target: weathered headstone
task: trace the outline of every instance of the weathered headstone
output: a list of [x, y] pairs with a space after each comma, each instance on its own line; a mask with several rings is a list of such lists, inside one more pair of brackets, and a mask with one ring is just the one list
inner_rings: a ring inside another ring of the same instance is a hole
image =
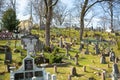
[[67, 43], [65, 43], [66, 52], [66, 56], [69, 56], [69, 48]]
[[119, 59], [117, 56], [115, 59], [115, 63], [118, 63]]
[[112, 80], [118, 80], [118, 76], [119, 72], [118, 65], [115, 63], [114, 62], [112, 69]]
[[99, 54], [100, 53], [98, 41], [95, 45], [95, 54]]
[[100, 59], [100, 63], [103, 64], [107, 63], [106, 62], [106, 59], [104, 55], [102, 55]]
[[106, 80], [105, 77], [105, 72], [103, 71], [101, 76], [102, 78], [102, 80]]
[[112, 50], [109, 55], [110, 61], [113, 61], [114, 63], [115, 59], [115, 54]]
[[108, 63], [107, 67], [108, 65], [108, 68], [110, 68], [110, 64]]
[[119, 74], [119, 69], [117, 64], [115, 62], [113, 65], [112, 71], [113, 69], [112, 73]]
[[57, 73], [57, 67], [58, 66], [54, 65], [54, 72]]
[[49, 72], [47, 74], [47, 80], [51, 80], [51, 76]]
[[10, 64], [12, 61], [12, 54], [10, 50], [10, 49], [5, 48], [5, 64], [8, 59]]
[[79, 65], [78, 60], [79, 56], [77, 52], [75, 55], [75, 65]]
[[83, 66], [83, 72], [86, 72], [86, 66]]
[[56, 80], [57, 79], [55, 74], [54, 73], [51, 77], [53, 78], [50, 80]]
[[81, 42], [79, 50], [82, 51], [83, 47], [84, 49], [84, 44], [85, 43]]
[[72, 79], [71, 75], [68, 75], [68, 80], [72, 80]]
[[77, 75], [76, 69], [77, 68], [73, 67], [71, 69], [71, 75], [73, 76]]
[[90, 49], [86, 48], [85, 54], [89, 54], [89, 50]]
[[7, 71], [10, 72], [10, 64], [7, 64]]
[[62, 35], [60, 38], [59, 46], [62, 48], [63, 48], [63, 46]]

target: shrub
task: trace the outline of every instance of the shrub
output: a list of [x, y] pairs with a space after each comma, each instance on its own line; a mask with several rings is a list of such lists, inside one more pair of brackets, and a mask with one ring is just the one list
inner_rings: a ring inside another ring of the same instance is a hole
[[50, 47], [48, 46], [44, 46], [44, 51], [52, 53], [50, 52], [52, 52]]
[[56, 47], [56, 49], [55, 47], [53, 53], [55, 54], [59, 53], [59, 48]]
[[61, 63], [62, 61], [63, 56], [62, 55], [52, 54], [54, 53], [50, 54], [49, 59], [50, 64], [55, 63]]

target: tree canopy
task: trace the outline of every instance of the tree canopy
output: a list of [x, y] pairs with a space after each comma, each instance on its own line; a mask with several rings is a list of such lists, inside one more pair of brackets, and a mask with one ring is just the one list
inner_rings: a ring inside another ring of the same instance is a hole
[[19, 20], [17, 20], [15, 11], [11, 8], [9, 8], [9, 9], [5, 11], [2, 17], [2, 21], [3, 25], [4, 28], [11, 32], [16, 29], [17, 29], [18, 23], [19, 25]]

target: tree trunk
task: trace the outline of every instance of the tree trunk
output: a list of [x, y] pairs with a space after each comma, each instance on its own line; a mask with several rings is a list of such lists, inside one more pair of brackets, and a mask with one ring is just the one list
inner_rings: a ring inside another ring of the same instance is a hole
[[111, 22], [111, 32], [114, 32], [113, 25], [113, 3], [112, 5], [113, 1], [110, 1], [110, 10]]
[[84, 17], [81, 16], [80, 25], [80, 40], [81, 42], [83, 38], [81, 37], [83, 37], [84, 27]]
[[82, 41], [83, 34], [84, 30], [84, 20], [85, 14], [87, 10], [88, 9], [86, 9], [88, 4], [88, 0], [85, 0], [84, 5], [83, 5], [80, 17], [80, 41]]
[[48, 0], [48, 11], [46, 17], [46, 22], [45, 31], [45, 35], [46, 43], [45, 41], [46, 45], [46, 46], [50, 46], [50, 28], [52, 17], [52, 5], [51, 7], [52, 3], [52, 0]]

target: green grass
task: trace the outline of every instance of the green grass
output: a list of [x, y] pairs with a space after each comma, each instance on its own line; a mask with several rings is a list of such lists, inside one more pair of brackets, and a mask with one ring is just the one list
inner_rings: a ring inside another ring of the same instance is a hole
[[[76, 76], [72, 77], [72, 80], [86, 80], [90, 77], [94, 77], [97, 80], [101, 80], [101, 76], [99, 76], [96, 74], [94, 74], [99, 72], [101, 73], [104, 68], [107, 72], [107, 74], [111, 74], [112, 70], [112, 64], [114, 63], [110, 62], [109, 64], [110, 64], [110, 68], [106, 67], [109, 65], [106, 64], [100, 64], [100, 55], [95, 55], [91, 54], [87, 55], [83, 54], [85, 50], [85, 49], [81, 52], [79, 52], [79, 31], [76, 31], [72, 29], [71, 31], [70, 29], [71, 34], [70, 32], [71, 36], [70, 37], [74, 38], [74, 37], [78, 38], [77, 43], [78, 43], [77, 45], [72, 47], [72, 48], [69, 52], [72, 57], [74, 57], [76, 53], [79, 53], [79, 65], [77, 66], [75, 65], [74, 60], [68, 60], [70, 59], [64, 60], [71, 63], [72, 64], [70, 64], [65, 67], [58, 67], [58, 74], [54, 73], [54, 69], [53, 67], [47, 68], [46, 67], [46, 71], [50, 72], [52, 74], [56, 74], [57, 76], [57, 80], [67, 80], [68, 78], [68, 74], [69, 76], [72, 67], [75, 66], [77, 70], [78, 76]], [[4, 76], [2, 75], [0, 75], [0, 79], [5, 80], [9, 80], [10, 74], [6, 72], [6, 66], [4, 64], [4, 55], [5, 57], [4, 53], [0, 53], [0, 72], [5, 72]], [[20, 53], [15, 53], [13, 52], [14, 48], [15, 44], [14, 46], [15, 40], [9, 40], [11, 41], [11, 45], [10, 46], [12, 50], [13, 62], [11, 65], [13, 65], [13, 63], [14, 63], [18, 64], [17, 63], [22, 61], [22, 59], [26, 56], [22, 57], [20, 55]], [[57, 32], [61, 33], [60, 34], [68, 36], [69, 34], [69, 30], [63, 29], [53, 29], [55, 30], [51, 30], [51, 34], [53, 35], [57, 35]], [[34, 34], [38, 34], [40, 35], [40, 40], [45, 41], [44, 38], [41, 37], [45, 33], [44, 30], [39, 30], [41, 31], [36, 30], [32, 30], [33, 35]], [[20, 45], [21, 45], [21, 41], [19, 39], [17, 42], [17, 49], [19, 49], [23, 51], [24, 55], [26, 55], [26, 51], [22, 49]], [[111, 46], [115, 52], [118, 57], [119, 57], [119, 54], [120, 50], [117, 49], [117, 45], [111, 45]], [[103, 36], [103, 38], [108, 39], [109, 36], [108, 33], [102, 33], [102, 34], [99, 32], [94, 32]], [[66, 49], [64, 48], [59, 48], [60, 53], [66, 54]], [[4, 45], [6, 44], [8, 40], [0, 40], [0, 45]], [[89, 35], [92, 36], [95, 34], [91, 31], [87, 31], [87, 32], [84, 32], [84, 36], [85, 34], [86, 33]], [[89, 48], [90, 53], [94, 52], [93, 47], [95, 46], [90, 45]], [[83, 71], [83, 66], [86, 66], [86, 70], [88, 71], [84, 72]], [[109, 61], [109, 58], [107, 56], [106, 60], [108, 64]], [[66, 39], [68, 43], [69, 41], [70, 43], [70, 39], [69, 37]], [[55, 37], [59, 40], [61, 38], [57, 37]], [[108, 80], [112, 80], [109, 78], [105, 79]], [[58, 44], [56, 43], [52, 43], [56, 45]], [[118, 65], [119, 67], [120, 69], [120, 65]], [[114, 36], [113, 33], [112, 36]], [[91, 39], [93, 39], [92, 37]], [[47, 53], [46, 51], [45, 53]], [[18, 65], [17, 67], [19, 67]]]

